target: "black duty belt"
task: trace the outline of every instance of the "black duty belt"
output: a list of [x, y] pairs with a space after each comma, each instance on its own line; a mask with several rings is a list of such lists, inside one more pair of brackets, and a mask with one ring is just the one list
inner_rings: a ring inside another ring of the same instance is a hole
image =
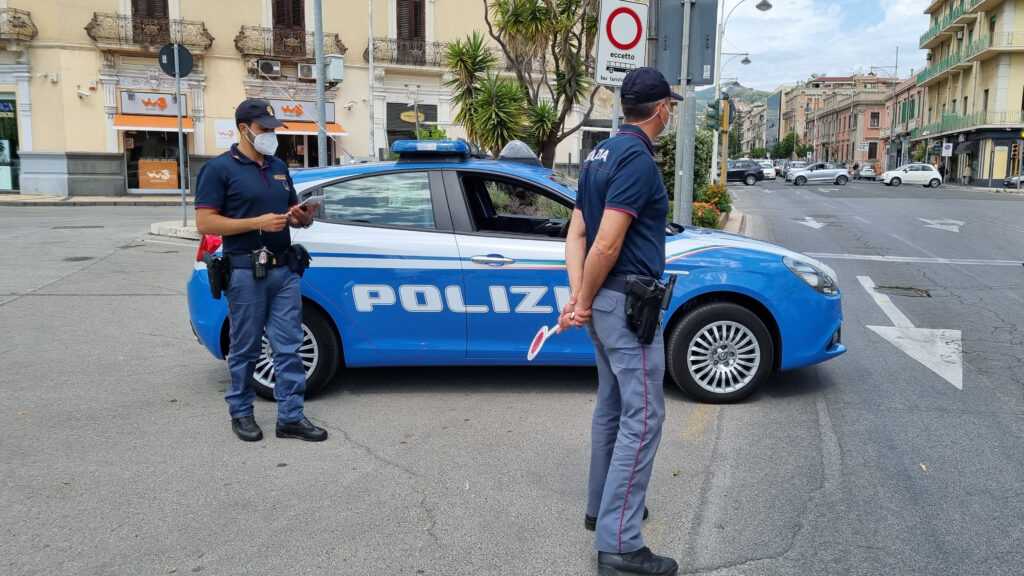
[[625, 293], [626, 277], [624, 276], [608, 276], [602, 286], [602, 288], [614, 291], [621, 293]]
[[[230, 262], [232, 268], [249, 269], [253, 268], [253, 264], [249, 253], [228, 253], [226, 255]], [[271, 252], [267, 264], [268, 268], [284, 266], [288, 265], [291, 252], [287, 250], [279, 252]]]

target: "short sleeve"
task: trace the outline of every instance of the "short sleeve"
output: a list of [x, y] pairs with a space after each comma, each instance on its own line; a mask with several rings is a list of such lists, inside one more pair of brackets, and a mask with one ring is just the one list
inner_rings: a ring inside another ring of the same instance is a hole
[[649, 201], [651, 166], [653, 159], [643, 151], [635, 149], [625, 153], [609, 179], [605, 200], [605, 209], [618, 210], [630, 214], [635, 220]]
[[196, 209], [203, 208], [211, 208], [220, 211], [224, 208], [226, 189], [223, 172], [216, 161], [211, 161], [201, 168], [197, 177], [195, 198], [194, 205]]
[[298, 199], [294, 184], [289, 171], [288, 172], [286, 167], [286, 172], [285, 172], [289, 186], [289, 196], [288, 205], [291, 206], [298, 204]]

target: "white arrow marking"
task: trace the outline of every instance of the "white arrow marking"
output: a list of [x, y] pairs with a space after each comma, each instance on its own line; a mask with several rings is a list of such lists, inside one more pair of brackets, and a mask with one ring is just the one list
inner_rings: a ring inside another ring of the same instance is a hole
[[926, 222], [925, 227], [929, 227], [958, 233], [965, 222], [947, 219], [935, 220], [931, 220], [920, 218], [916, 218], [922, 222]]
[[839, 190], [840, 189], [834, 188], [827, 188], [829, 189], [823, 188], [818, 188], [819, 191], [824, 193], [825, 192], [838, 192]]
[[814, 229], [819, 229], [828, 224], [818, 222], [812, 217], [807, 216], [803, 221], [796, 221], [800, 224], [805, 225]]
[[888, 297], [878, 292], [872, 279], [866, 276], [857, 276], [858, 280], [895, 326], [867, 326], [867, 327], [959, 389], [963, 390], [962, 347], [961, 331], [957, 330], [916, 328]]

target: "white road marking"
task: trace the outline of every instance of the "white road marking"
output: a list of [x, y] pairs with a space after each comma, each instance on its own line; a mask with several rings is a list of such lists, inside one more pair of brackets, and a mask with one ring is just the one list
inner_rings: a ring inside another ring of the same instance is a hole
[[814, 229], [819, 229], [827, 225], [826, 223], [822, 223], [818, 222], [812, 217], [808, 216], [802, 221], [796, 221], [800, 224], [805, 225]]
[[866, 326], [911, 357], [959, 389], [963, 390], [962, 344], [961, 331], [948, 329], [934, 329], [916, 328], [887, 296], [878, 292], [872, 279], [866, 276], [857, 276], [858, 280], [895, 326]]
[[932, 220], [920, 218], [916, 218], [919, 220], [926, 223], [924, 227], [929, 227], [958, 233], [965, 222], [947, 219], [936, 220]]
[[988, 260], [923, 257], [896, 256], [861, 254], [847, 254], [817, 253], [807, 252], [808, 256], [825, 260], [857, 260], [896, 263], [939, 264], [1010, 266], [1020, 267], [1024, 265], [1024, 261], [1016, 260]]
[[828, 192], [837, 192], [840, 190], [837, 188], [817, 188], [818, 191], [823, 193]]
[[797, 190], [794, 190], [795, 193], [799, 196], [803, 197], [804, 195], [801, 191]]
[[859, 216], [855, 216], [855, 218], [865, 223], [870, 224], [870, 223], [871, 222], [866, 219]]

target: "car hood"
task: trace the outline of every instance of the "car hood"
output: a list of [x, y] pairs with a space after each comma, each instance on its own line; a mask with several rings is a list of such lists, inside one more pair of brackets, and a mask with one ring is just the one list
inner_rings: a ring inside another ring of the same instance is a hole
[[693, 227], [687, 227], [684, 232], [668, 238], [666, 244], [667, 271], [671, 270], [671, 261], [689, 254], [712, 249], [737, 249], [774, 255], [781, 259], [787, 256], [816, 266], [830, 275], [833, 279], [837, 278], [835, 271], [824, 262], [803, 254], [778, 245], [736, 234], [717, 230]]

